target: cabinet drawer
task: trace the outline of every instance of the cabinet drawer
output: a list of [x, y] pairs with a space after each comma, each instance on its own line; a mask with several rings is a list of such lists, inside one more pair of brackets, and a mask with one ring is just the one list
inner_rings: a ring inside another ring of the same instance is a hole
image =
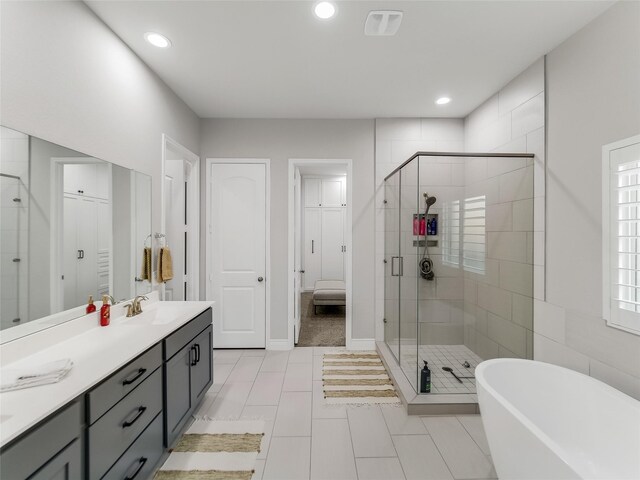
[[155, 370], [162, 364], [162, 348], [160, 343], [159, 343], [118, 371], [87, 394], [87, 412], [88, 424], [92, 424], [96, 421], [112, 407], [147, 378]]
[[212, 324], [212, 310], [209, 308], [168, 337], [164, 341], [165, 346], [164, 357], [165, 361], [169, 359], [178, 352], [197, 335], [208, 326]]
[[24, 437], [0, 453], [0, 469], [3, 480], [23, 479], [28, 477], [54, 457], [67, 445], [80, 436], [81, 430], [81, 408], [79, 402], [75, 402], [60, 412], [55, 414]]
[[103, 478], [103, 480], [122, 480], [126, 479], [130, 480], [137, 479], [144, 480], [148, 478], [164, 452], [163, 445], [163, 428], [162, 415], [158, 414], [154, 420], [112, 467]]
[[162, 409], [162, 369], [156, 369], [147, 379], [89, 428], [88, 439], [88, 445], [89, 479], [100, 479], [106, 472]]

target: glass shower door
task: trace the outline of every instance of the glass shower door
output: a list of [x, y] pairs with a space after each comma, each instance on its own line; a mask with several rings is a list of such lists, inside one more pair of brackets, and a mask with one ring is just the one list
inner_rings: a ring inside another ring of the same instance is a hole
[[384, 337], [387, 345], [399, 362], [400, 359], [399, 322], [400, 304], [399, 306], [400, 270], [399, 241], [400, 236], [399, 225], [399, 200], [400, 190], [399, 173], [396, 173], [385, 182], [385, 239], [384, 262], [385, 271], [384, 294]]
[[419, 173], [419, 162], [415, 161], [406, 165], [400, 172], [400, 253], [400, 322], [400, 361], [401, 367], [407, 378], [416, 391], [418, 391], [418, 303], [418, 248], [420, 236], [426, 229], [426, 220], [420, 214], [418, 185]]

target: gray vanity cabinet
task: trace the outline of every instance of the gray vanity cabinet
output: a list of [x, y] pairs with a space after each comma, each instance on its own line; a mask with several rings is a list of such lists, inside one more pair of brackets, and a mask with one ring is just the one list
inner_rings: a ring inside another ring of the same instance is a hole
[[28, 480], [75, 480], [81, 478], [82, 474], [81, 461], [81, 446], [79, 440], [75, 440], [52, 459], [32, 476]]
[[82, 478], [81, 434], [82, 430], [81, 406], [80, 402], [72, 402], [69, 406], [50, 417], [30, 432], [7, 448], [3, 450], [0, 456], [0, 473], [2, 480], [22, 480], [26, 479], [49, 480], [74, 480]]
[[165, 420], [165, 445], [169, 448], [173, 447], [183, 430], [191, 415], [213, 381], [212, 354], [212, 328], [211, 323], [212, 313], [210, 309], [201, 314], [189, 323], [173, 334], [165, 339], [165, 404], [164, 408]]

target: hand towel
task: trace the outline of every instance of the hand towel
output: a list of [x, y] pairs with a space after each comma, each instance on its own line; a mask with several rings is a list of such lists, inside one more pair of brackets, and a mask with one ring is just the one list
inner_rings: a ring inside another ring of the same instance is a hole
[[164, 247], [160, 249], [158, 271], [157, 276], [159, 282], [166, 282], [172, 279], [173, 277], [172, 260], [171, 253], [168, 247]]
[[141, 276], [142, 280], [147, 280], [151, 281], [152, 273], [151, 265], [152, 261], [152, 253], [150, 247], [144, 247], [143, 252], [143, 262]]
[[3, 392], [27, 388], [48, 384], [56, 383], [63, 379], [69, 372], [72, 369], [73, 363], [70, 359], [64, 359], [44, 364], [16, 369], [2, 369], [0, 372], [0, 392]]

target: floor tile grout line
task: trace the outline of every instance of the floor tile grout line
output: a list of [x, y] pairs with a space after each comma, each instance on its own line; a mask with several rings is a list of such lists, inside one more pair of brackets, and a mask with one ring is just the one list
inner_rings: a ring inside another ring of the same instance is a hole
[[[406, 480], [407, 476], [401, 461], [400, 460], [396, 446], [394, 441], [393, 440], [393, 436], [391, 433], [387, 420], [382, 411], [381, 406], [380, 408], [382, 417], [388, 432], [395, 452], [396, 452], [396, 457], [394, 458], [397, 458], [403, 473], [403, 474]], [[394, 457], [390, 457], [388, 458], [392, 458]]]
[[[446, 460], [443, 455], [435, 439], [430, 433], [430, 435], [434, 445], [446, 467], [450, 474], [453, 479], [457, 479], [456, 478], [451, 469], [451, 468]], [[428, 432], [430, 432], [428, 428], [425, 423], [425, 427]], [[421, 420], [424, 425], [424, 419], [423, 421], [421, 416]]]

